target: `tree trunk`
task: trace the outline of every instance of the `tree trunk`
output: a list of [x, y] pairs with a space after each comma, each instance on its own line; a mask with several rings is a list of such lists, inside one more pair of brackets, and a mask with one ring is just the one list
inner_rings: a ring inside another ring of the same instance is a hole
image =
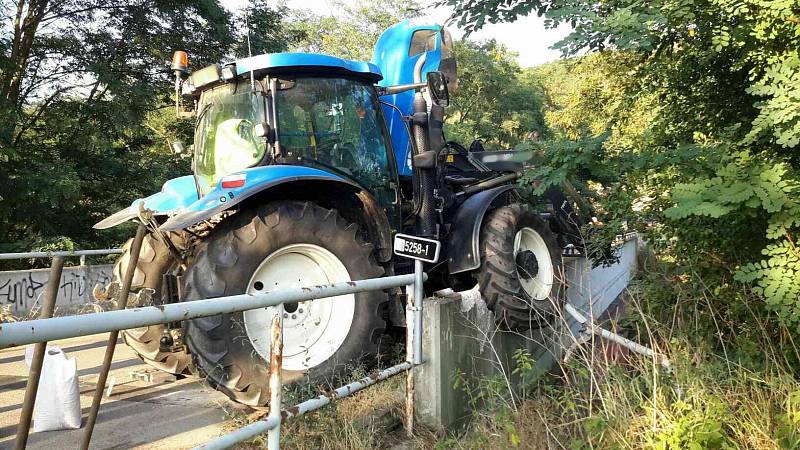
[[16, 110], [21, 104], [20, 89], [26, 70], [39, 25], [45, 14], [49, 0], [18, 0], [14, 22], [14, 32], [11, 44], [11, 50], [8, 61], [8, 69], [0, 79], [0, 101], [4, 102], [7, 108]]

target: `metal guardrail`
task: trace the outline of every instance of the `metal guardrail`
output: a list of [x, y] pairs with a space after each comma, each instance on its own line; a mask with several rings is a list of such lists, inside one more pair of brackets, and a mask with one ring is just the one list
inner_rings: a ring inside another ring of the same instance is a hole
[[[47, 341], [110, 332], [109, 340], [90, 411], [82, 444], [83, 450], [88, 448], [120, 330], [141, 327], [267, 307], [276, 306], [278, 310], [272, 321], [272, 344], [270, 348], [270, 408], [268, 417], [197, 447], [203, 449], [222, 449], [263, 433], [268, 432], [268, 447], [272, 450], [279, 448], [281, 423], [287, 419], [315, 410], [399, 373], [406, 372], [406, 429], [410, 436], [414, 425], [414, 408], [413, 399], [414, 381], [412, 368], [422, 363], [421, 329], [424, 274], [421, 261], [415, 261], [415, 272], [411, 274], [361, 280], [309, 287], [282, 289], [263, 294], [246, 294], [158, 306], [124, 309], [136, 265], [129, 265], [117, 296], [117, 310], [107, 312], [52, 318], [57, 291], [49, 282], [40, 319], [0, 324], [0, 349], [32, 343], [36, 343], [14, 448], [21, 450], [26, 446]], [[406, 306], [407, 342], [406, 361], [341, 387], [328, 394], [305, 401], [291, 408], [282, 410], [281, 395], [283, 304], [400, 287], [406, 286], [410, 298]], [[21, 257], [53, 257], [50, 279], [60, 279], [64, 256], [78, 256], [104, 250], [91, 250], [82, 252], [20, 253]], [[146, 228], [140, 224], [131, 247], [131, 259], [137, 261]], [[105, 254], [122, 252], [114, 251]]]
[[46, 252], [33, 252], [11, 253], [0, 253], [0, 260], [24, 259], [33, 258], [42, 258], [65, 257], [77, 256], [81, 257], [90, 256], [99, 256], [122, 253], [122, 249], [94, 249], [92, 250], [62, 251]]

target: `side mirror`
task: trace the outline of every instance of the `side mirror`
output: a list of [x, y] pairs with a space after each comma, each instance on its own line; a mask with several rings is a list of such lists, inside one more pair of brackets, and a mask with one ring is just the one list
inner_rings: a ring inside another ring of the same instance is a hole
[[427, 86], [428, 92], [433, 102], [438, 105], [445, 107], [449, 105], [449, 96], [447, 80], [441, 72], [429, 72], [427, 75]]

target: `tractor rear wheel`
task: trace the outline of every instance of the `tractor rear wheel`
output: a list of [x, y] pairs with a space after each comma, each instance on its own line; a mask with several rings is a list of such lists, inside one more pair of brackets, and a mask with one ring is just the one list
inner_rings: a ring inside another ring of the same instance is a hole
[[[193, 373], [193, 368], [190, 356], [182, 346], [173, 346], [168, 349], [161, 344], [161, 338], [167, 336], [172, 339], [166, 325], [161, 324], [152, 326], [123, 330], [121, 334], [126, 344], [133, 349], [144, 362], [160, 370], [174, 374], [185, 375]], [[132, 281], [131, 292], [135, 294], [146, 289], [151, 290], [151, 298], [160, 299], [163, 275], [176, 269], [179, 263], [170, 253], [166, 246], [159, 240], [148, 233], [144, 239]], [[122, 283], [122, 278], [126, 272], [130, 259], [132, 239], [123, 244], [123, 253], [114, 265], [113, 270], [112, 282]], [[170, 236], [180, 245], [182, 241], [178, 242], [178, 235]], [[136, 304], [131, 307], [148, 306]], [[179, 347], [173, 351], [172, 347]]]
[[477, 277], [482, 295], [489, 309], [494, 311], [497, 321], [510, 329], [523, 331], [532, 328], [537, 328], [549, 322], [564, 302], [565, 288], [560, 246], [548, 223], [528, 207], [521, 204], [516, 203], [495, 209], [486, 216], [481, 229], [481, 266], [477, 271]]
[[[199, 246], [195, 261], [186, 273], [185, 300], [192, 300], [248, 293], [263, 293], [282, 288], [309, 286], [377, 277], [385, 273], [373, 256], [373, 246], [359, 236], [357, 226], [346, 221], [334, 210], [325, 209], [312, 202], [280, 201], [239, 213], [221, 225]], [[388, 295], [380, 290], [284, 305], [283, 356], [282, 363], [284, 380], [291, 382], [306, 378], [313, 382], [328, 384], [342, 377], [359, 362], [370, 362], [375, 357], [386, 326], [385, 315]], [[268, 377], [271, 321], [278, 308], [271, 307], [192, 320], [186, 323], [186, 339], [197, 365], [210, 383], [236, 401], [252, 406], [266, 405], [269, 397]]]

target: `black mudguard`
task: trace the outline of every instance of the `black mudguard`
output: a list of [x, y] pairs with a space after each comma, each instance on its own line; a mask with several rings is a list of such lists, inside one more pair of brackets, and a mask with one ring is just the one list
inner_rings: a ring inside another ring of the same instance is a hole
[[480, 252], [479, 247], [481, 226], [486, 212], [505, 194], [515, 189], [513, 185], [504, 185], [483, 191], [468, 198], [459, 208], [453, 217], [451, 231], [445, 246], [446, 254], [448, 258], [448, 267], [450, 275], [474, 270], [480, 267]]

